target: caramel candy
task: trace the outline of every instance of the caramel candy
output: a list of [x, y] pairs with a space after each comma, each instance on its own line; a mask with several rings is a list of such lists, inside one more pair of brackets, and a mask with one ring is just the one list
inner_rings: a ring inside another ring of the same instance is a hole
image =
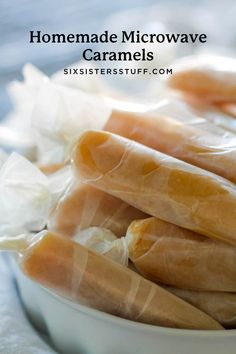
[[203, 311], [208, 314], [223, 325], [224, 327], [229, 329], [236, 328], [236, 293], [214, 292], [192, 291], [181, 289], [174, 288], [170, 287], [166, 287], [166, 291], [167, 290], [186, 301], [195, 306]]
[[214, 174], [171, 157], [119, 136], [106, 132], [88, 131], [81, 136], [74, 153], [74, 167], [80, 179], [121, 199], [148, 214], [177, 225], [210, 237], [227, 241], [236, 245], [236, 188], [234, 184]]
[[219, 175], [235, 183], [236, 183], [236, 154], [235, 141], [232, 146], [229, 140], [221, 136], [215, 135], [209, 131], [203, 130], [196, 125], [191, 125], [191, 122], [174, 119], [169, 116], [159, 116], [151, 112], [144, 114], [138, 114], [127, 112], [117, 111], [113, 111], [112, 115], [104, 128], [108, 131], [120, 135], [143, 144], [151, 148], [172, 156], [199, 167]]
[[129, 225], [133, 220], [148, 217], [148, 215], [117, 198], [93, 187], [89, 185], [81, 184], [68, 193], [59, 203], [53, 213], [48, 227], [64, 235], [73, 236], [79, 231], [91, 226], [99, 226], [111, 230], [116, 236], [120, 237], [125, 235]]
[[221, 330], [221, 325], [209, 316], [157, 285], [145, 279], [133, 271], [89, 250], [67, 238], [46, 231], [34, 237], [33, 240], [18, 238], [17, 242], [13, 239], [0, 241], [0, 248], [11, 248], [20, 249], [21, 255], [20, 265], [25, 274], [37, 282], [74, 302], [83, 304], [108, 313], [139, 322], [169, 327], [196, 329]]
[[185, 95], [190, 95], [194, 96], [198, 99], [211, 104], [226, 103], [236, 103], [236, 59], [217, 56], [194, 56], [187, 58], [181, 59], [179, 63], [177, 64], [173, 74], [169, 78], [168, 83], [170, 87], [181, 92]]
[[128, 245], [129, 257], [132, 261], [139, 272], [152, 281], [169, 285], [179, 288], [197, 290], [232, 292], [236, 292], [236, 248], [230, 245], [207, 238], [188, 230], [166, 222], [156, 218], [147, 218], [149, 219], [135, 221], [129, 226], [126, 237]]

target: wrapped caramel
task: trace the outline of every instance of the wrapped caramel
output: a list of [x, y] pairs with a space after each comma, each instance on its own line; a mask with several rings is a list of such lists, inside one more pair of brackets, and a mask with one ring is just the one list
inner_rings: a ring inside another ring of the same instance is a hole
[[0, 234], [5, 234], [30, 231], [39, 231], [46, 226], [50, 229], [56, 230], [62, 233], [66, 236], [73, 236], [79, 231], [91, 226], [98, 226], [109, 229], [119, 237], [124, 236], [129, 225], [133, 220], [148, 217], [148, 215], [117, 198], [88, 185], [79, 185], [75, 182], [70, 166], [65, 166], [56, 172], [50, 173], [46, 176], [34, 165], [26, 159], [14, 152], [0, 167], [0, 185], [1, 191], [0, 202]]
[[113, 111], [113, 112], [105, 127], [106, 130], [111, 132], [128, 138], [134, 140], [154, 149], [202, 168], [217, 174], [228, 179], [236, 184], [236, 146], [235, 137], [223, 130], [218, 128], [203, 118], [199, 117], [184, 105], [176, 101], [166, 100], [159, 104], [155, 110], [140, 114], [136, 113], [121, 111]]
[[115, 235], [120, 237], [125, 235], [128, 227], [131, 222], [136, 219], [141, 219], [147, 217], [147, 214], [146, 214], [117, 198], [91, 186], [82, 184], [74, 187], [63, 196], [51, 216], [49, 224], [49, 228], [65, 235], [72, 236], [81, 230], [91, 226], [99, 226], [111, 230]]
[[95, 131], [86, 131], [81, 137], [74, 152], [74, 167], [80, 179], [89, 183], [100, 189], [108, 192], [150, 215], [210, 237], [227, 241], [236, 245], [235, 231], [236, 227], [236, 189], [235, 185], [220, 177], [209, 172], [148, 148], [142, 145], [111, 133]]
[[[186, 239], [187, 247], [191, 240], [194, 240], [194, 233], [154, 218], [132, 222], [131, 228], [131, 233], [121, 239], [116, 238], [111, 232], [100, 227], [91, 227], [77, 234], [75, 240], [98, 253], [102, 254], [111, 259], [124, 265], [128, 266], [127, 259], [130, 247], [132, 253], [141, 254], [137, 258], [137, 264], [141, 263], [141, 270], [143, 265], [147, 261], [150, 270], [153, 271], [155, 267], [155, 260], [163, 255], [155, 251], [159, 247], [163, 249], [163, 239], [173, 238], [181, 236]], [[164, 286], [165, 289], [193, 305], [214, 318], [226, 328], [236, 328], [236, 293], [209, 291], [197, 291], [181, 289], [168, 286]], [[196, 264], [202, 272], [199, 272], [201, 280], [206, 258], [203, 251], [203, 268], [199, 260]], [[175, 274], [180, 272], [185, 276], [178, 265], [175, 270]], [[195, 251], [195, 256], [197, 252], [200, 259], [202, 247], [200, 246], [199, 252]], [[206, 269], [206, 277], [214, 276]], [[221, 268], [224, 270], [226, 262], [223, 259]], [[215, 242], [207, 239], [207, 242], [213, 243]], [[180, 251], [176, 246], [176, 254]], [[176, 257], [173, 257], [175, 266]], [[169, 265], [171, 260], [166, 265], [166, 269]], [[187, 261], [190, 257], [185, 257]], [[157, 264], [159, 267], [159, 262], [157, 259]], [[173, 248], [176, 244], [173, 242]], [[150, 263], [148, 258], [150, 255]], [[129, 267], [133, 266], [130, 263]], [[168, 249], [167, 254], [169, 255]]]
[[134, 221], [128, 229], [126, 239], [128, 245], [129, 257], [132, 261], [137, 269], [146, 277], [151, 280], [179, 288], [197, 290], [232, 292], [236, 292], [236, 248], [227, 244], [209, 239], [193, 232], [155, 218], [149, 218], [144, 220]]
[[1, 249], [14, 249], [20, 253], [20, 264], [23, 271], [27, 276], [59, 294], [74, 302], [78, 302], [102, 311], [125, 318], [144, 323], [170, 327], [195, 329], [222, 330], [221, 325], [209, 316], [155, 284], [143, 278], [135, 272], [91, 251], [69, 239], [50, 232], [45, 231], [32, 237], [21, 236], [16, 238], [9, 238], [1, 239], [0, 244]]
[[174, 294], [205, 312], [222, 324], [224, 327], [229, 329], [236, 328], [236, 293], [214, 292], [192, 291], [181, 289], [174, 288], [170, 287], [166, 287], [166, 289]]
[[168, 83], [170, 87], [181, 92], [186, 95], [191, 95], [204, 102], [216, 104], [221, 103], [236, 103], [236, 59], [217, 56], [204, 55], [206, 56], [197, 56], [181, 59], [176, 65], [174, 73], [169, 78]]

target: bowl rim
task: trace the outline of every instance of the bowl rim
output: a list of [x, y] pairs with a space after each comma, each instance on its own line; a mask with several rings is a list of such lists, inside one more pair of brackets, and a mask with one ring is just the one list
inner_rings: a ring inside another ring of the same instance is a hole
[[101, 311], [78, 303], [74, 303], [71, 301], [59, 295], [39, 284], [33, 281], [34, 283], [38, 285], [47, 293], [53, 298], [57, 301], [62, 303], [67, 306], [88, 316], [91, 316], [96, 319], [112, 323], [119, 326], [126, 326], [130, 328], [130, 329], [142, 331], [181, 337], [188, 335], [189, 336], [205, 338], [206, 337], [219, 338], [223, 338], [236, 337], [236, 329], [218, 330], [200, 330], [184, 329], [164, 327], [138, 322], [120, 317], [107, 313]]
[[[134, 330], [149, 332], [178, 337], [185, 337], [186, 335], [194, 337], [201, 338], [211, 337], [212, 339], [217, 338], [230, 338], [236, 336], [236, 329], [218, 330], [202, 330], [184, 329], [164, 327], [138, 322], [120, 317], [107, 313], [101, 311], [78, 303], [75, 303], [58, 294], [29, 278], [24, 274], [18, 265], [14, 256], [9, 258], [14, 261], [10, 263], [13, 265], [13, 270], [17, 267], [18, 271], [29, 281], [35, 286], [39, 287], [43, 291], [56, 301], [62, 303], [67, 306], [88, 316], [90, 316], [98, 320], [109, 322], [115, 325], [122, 326], [126, 326]], [[14, 271], [14, 276], [18, 284], [19, 280], [18, 275], [20, 273]]]

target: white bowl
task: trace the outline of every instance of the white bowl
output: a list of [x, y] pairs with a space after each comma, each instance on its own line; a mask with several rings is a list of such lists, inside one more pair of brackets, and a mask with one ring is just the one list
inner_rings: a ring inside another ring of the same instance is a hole
[[13, 266], [21, 297], [24, 305], [31, 319], [36, 326], [42, 330], [47, 330], [52, 341], [55, 346], [60, 353], [69, 354], [191, 354], [236, 354], [236, 330], [220, 331], [204, 331], [172, 329], [138, 323], [113, 316], [84, 306], [72, 303], [56, 295], [25, 277], [13, 260]]

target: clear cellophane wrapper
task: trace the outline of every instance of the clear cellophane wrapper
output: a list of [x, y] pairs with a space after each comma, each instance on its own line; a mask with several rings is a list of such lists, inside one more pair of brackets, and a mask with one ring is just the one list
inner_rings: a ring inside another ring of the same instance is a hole
[[[29, 141], [32, 147], [36, 148], [34, 152], [34, 158], [41, 164], [48, 165], [61, 163], [68, 161], [71, 147], [82, 132], [87, 129], [92, 128], [102, 129], [102, 128], [110, 114], [110, 108], [104, 101], [103, 94], [110, 93], [109, 89], [103, 81], [92, 76], [86, 78], [86, 76], [78, 80], [65, 80], [62, 76], [60, 72], [55, 73], [51, 78], [47, 76], [31, 64], [26, 64], [23, 68], [23, 82], [14, 81], [9, 84], [8, 90], [13, 106], [13, 110], [6, 118], [4, 125], [8, 127], [13, 134], [19, 136], [18, 139]], [[14, 146], [21, 148], [21, 141], [16, 141]], [[82, 65], [86, 65], [83, 63], [79, 63], [78, 67]]]
[[53, 83], [48, 81], [41, 85], [34, 105], [34, 109], [32, 113], [32, 124], [34, 128], [37, 141], [38, 153], [38, 161], [43, 164], [58, 163], [69, 160], [71, 151], [75, 142], [83, 131], [92, 127], [96, 129], [101, 129], [110, 115], [110, 108], [103, 102], [103, 98], [76, 89]]
[[44, 174], [33, 164], [25, 158], [16, 153], [12, 153], [9, 157], [5, 156], [5, 160], [0, 168], [0, 230], [0, 235], [10, 234], [15, 235], [22, 232], [39, 231], [47, 225], [49, 217], [63, 194], [64, 195], [71, 184], [72, 176], [70, 165], [65, 167], [56, 173], [49, 176]]

